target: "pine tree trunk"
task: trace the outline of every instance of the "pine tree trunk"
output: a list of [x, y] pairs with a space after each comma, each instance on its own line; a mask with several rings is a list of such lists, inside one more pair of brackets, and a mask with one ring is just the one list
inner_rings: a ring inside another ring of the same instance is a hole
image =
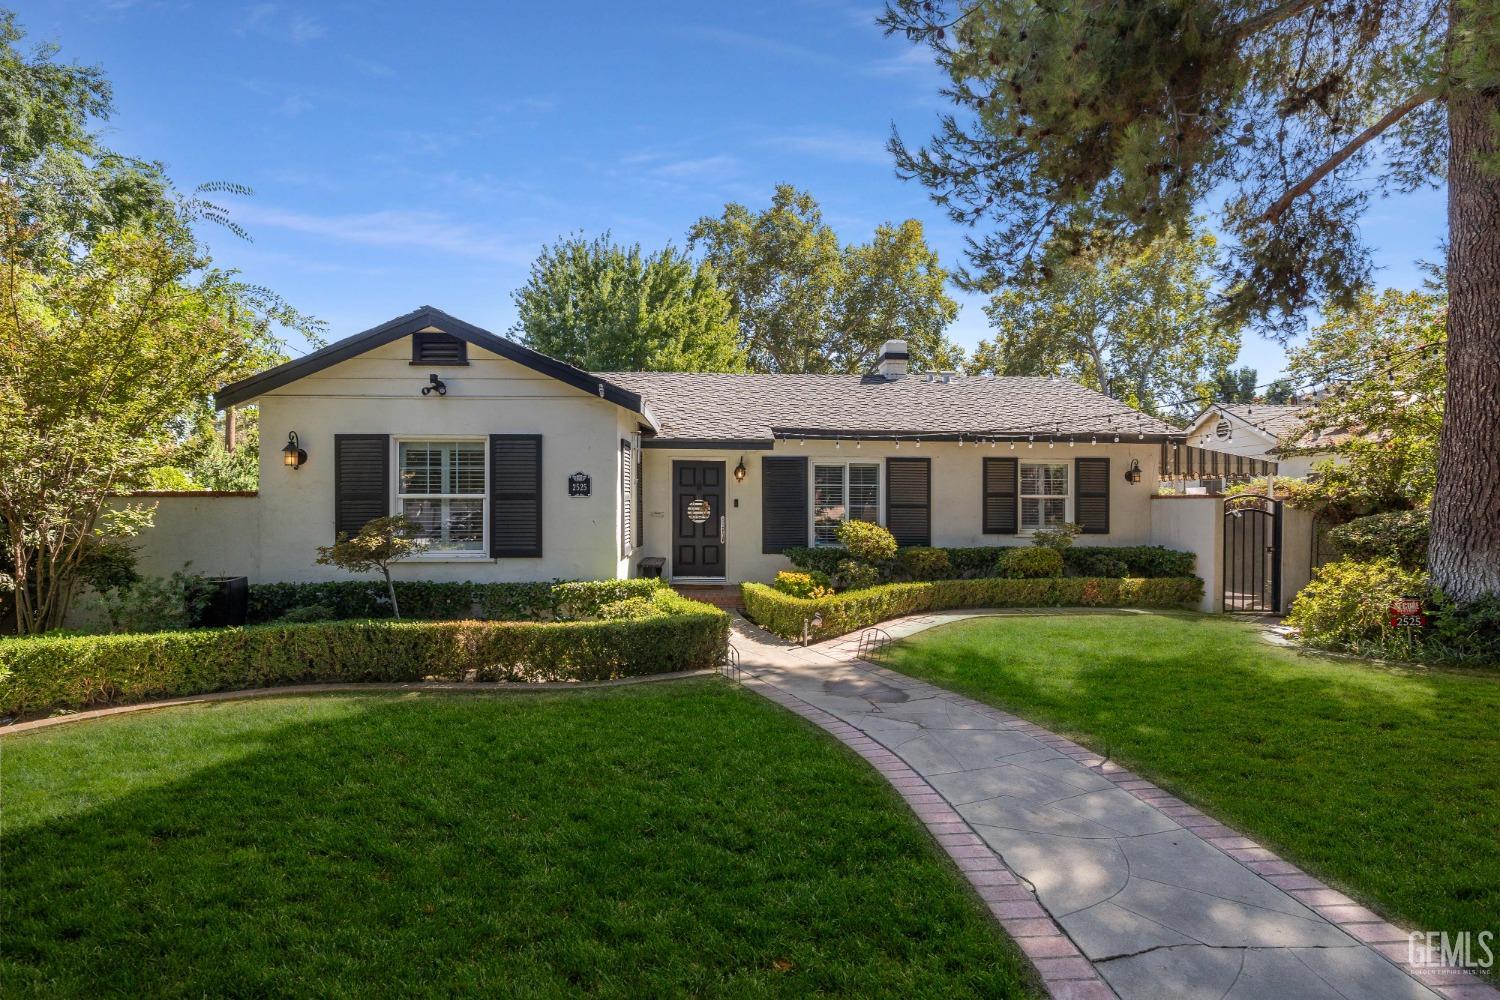
[[1453, 599], [1466, 602], [1488, 592], [1500, 592], [1500, 174], [1483, 169], [1476, 158], [1500, 155], [1494, 117], [1500, 110], [1500, 93], [1467, 91], [1459, 84], [1447, 100], [1451, 144], [1448, 183], [1449, 204], [1447, 389], [1429, 555], [1432, 581]]

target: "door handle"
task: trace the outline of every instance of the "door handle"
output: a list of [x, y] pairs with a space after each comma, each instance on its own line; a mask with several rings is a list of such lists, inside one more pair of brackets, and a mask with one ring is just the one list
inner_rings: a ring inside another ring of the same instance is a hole
[[719, 540], [721, 545], [726, 544], [726, 516], [721, 514], [719, 521]]

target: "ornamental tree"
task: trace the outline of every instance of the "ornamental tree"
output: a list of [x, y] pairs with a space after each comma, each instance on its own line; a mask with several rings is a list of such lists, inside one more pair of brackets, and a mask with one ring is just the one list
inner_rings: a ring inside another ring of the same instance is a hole
[[1462, 601], [1500, 589], [1500, 252], [1500, 12], [1491, 0], [1181, 0], [1131, 4], [1068, 0], [890, 0], [881, 19], [886, 28], [930, 47], [952, 82], [945, 92], [957, 106], [925, 147], [911, 148], [896, 135], [890, 142], [900, 175], [920, 180], [956, 220], [987, 227], [973, 245], [965, 280], [983, 288], [1053, 267], [1083, 249], [1097, 232], [1144, 244], [1210, 206], [1234, 244], [1225, 259], [1226, 316], [1255, 320], [1274, 333], [1289, 333], [1309, 306], [1349, 307], [1369, 279], [1370, 265], [1356, 225], [1371, 195], [1446, 183], [1448, 199], [1447, 421], [1441, 436], [1431, 553], [1434, 582]]
[[400, 618], [398, 601], [390, 571], [391, 565], [408, 557], [420, 547], [420, 526], [400, 514], [370, 520], [353, 537], [341, 532], [333, 546], [318, 546], [317, 564], [332, 565], [352, 573], [380, 572], [385, 582], [394, 618]]

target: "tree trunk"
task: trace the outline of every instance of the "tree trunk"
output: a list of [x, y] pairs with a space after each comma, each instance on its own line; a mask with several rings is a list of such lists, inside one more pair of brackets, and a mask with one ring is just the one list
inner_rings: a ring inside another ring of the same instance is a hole
[[399, 607], [396, 593], [391, 575], [388, 566], [382, 566], [381, 569], [384, 576], [393, 610], [393, 617], [396, 621], [400, 619]]
[[1449, 203], [1447, 388], [1429, 554], [1432, 581], [1456, 601], [1470, 601], [1485, 593], [1500, 592], [1500, 175], [1484, 170], [1476, 158], [1500, 155], [1495, 116], [1500, 110], [1500, 93], [1469, 91], [1459, 81], [1447, 100], [1450, 138]]

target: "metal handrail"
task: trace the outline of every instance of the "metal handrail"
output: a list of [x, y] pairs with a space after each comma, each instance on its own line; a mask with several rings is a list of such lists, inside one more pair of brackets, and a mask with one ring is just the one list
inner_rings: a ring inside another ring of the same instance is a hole
[[893, 640], [889, 633], [879, 627], [872, 627], [861, 632], [857, 645], [856, 658], [863, 660], [883, 646], [890, 644]]

